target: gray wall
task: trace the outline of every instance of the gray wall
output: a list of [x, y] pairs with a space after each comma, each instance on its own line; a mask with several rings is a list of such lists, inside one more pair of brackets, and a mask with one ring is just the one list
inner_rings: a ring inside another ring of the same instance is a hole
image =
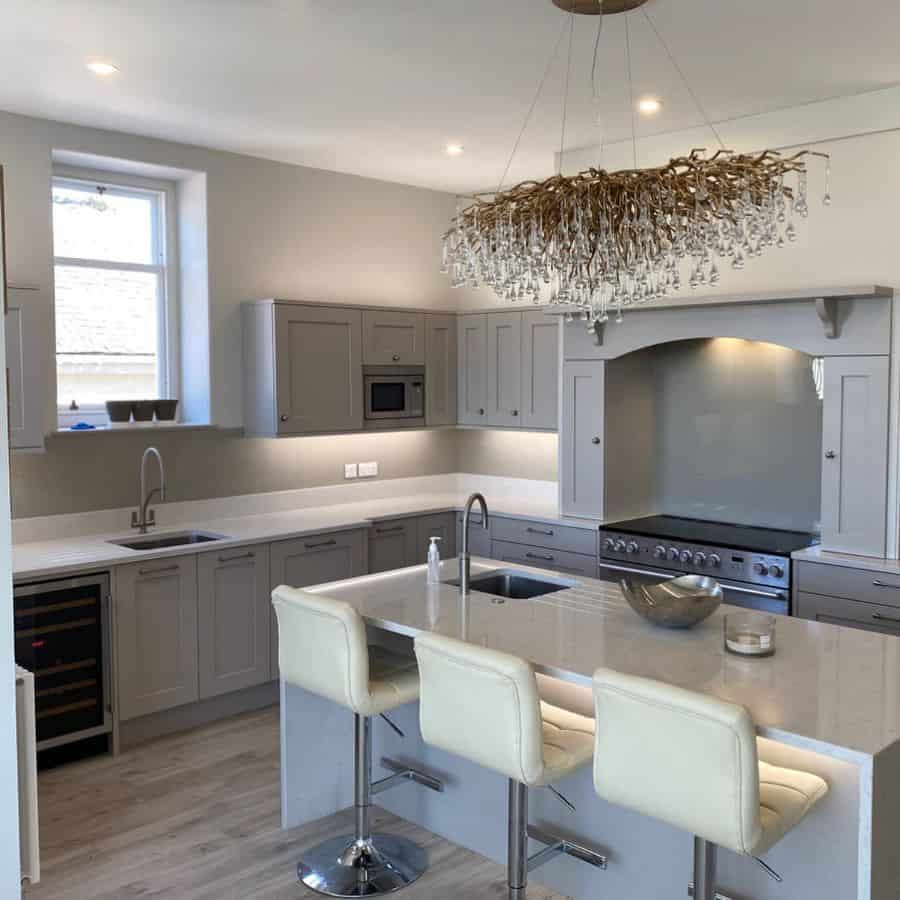
[[654, 432], [649, 438], [653, 445], [656, 506], [659, 512], [718, 520], [806, 530], [817, 528], [820, 511], [821, 444], [821, 403], [816, 396], [808, 355], [774, 345], [728, 338], [674, 342], [642, 351], [652, 375], [654, 398]]
[[457, 433], [458, 471], [476, 474], [554, 481], [558, 480], [558, 439], [556, 434], [492, 430], [465, 430]]

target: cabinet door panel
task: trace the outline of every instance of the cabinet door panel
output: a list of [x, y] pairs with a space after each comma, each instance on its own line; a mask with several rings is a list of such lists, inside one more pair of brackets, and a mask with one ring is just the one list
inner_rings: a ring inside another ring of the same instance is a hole
[[522, 337], [522, 318], [519, 312], [492, 313], [487, 316], [488, 425], [517, 427], [521, 425], [520, 411], [522, 398], [521, 383]]
[[876, 556], [885, 556], [889, 387], [889, 362], [887, 357], [827, 357], [824, 363], [822, 494], [822, 546], [829, 550]]
[[362, 426], [362, 400], [361, 311], [334, 307], [311, 307], [283, 304], [276, 307], [276, 406], [279, 434], [297, 434], [319, 432], [360, 430]]
[[[469, 536], [469, 555], [491, 558], [492, 546], [492, 524], [490, 520], [487, 529], [482, 528], [480, 513], [473, 512], [470, 517]], [[457, 553], [461, 553], [462, 543], [462, 531], [463, 513], [457, 513]]]
[[123, 721], [198, 700], [197, 625], [197, 559], [192, 556], [169, 560], [148, 561], [121, 566], [116, 571], [116, 652], [119, 716]]
[[373, 524], [369, 533], [369, 573], [388, 571], [413, 565], [417, 562], [417, 518], [404, 518], [393, 520], [385, 520]]
[[426, 424], [430, 426], [455, 424], [457, 420], [457, 321], [454, 315], [436, 315], [428, 314], [426, 318]]
[[558, 550], [493, 540], [491, 553], [493, 558], [503, 562], [516, 563], [568, 574], [594, 578], [597, 570], [597, 557]]
[[521, 425], [527, 428], [558, 429], [559, 369], [559, 317], [546, 315], [542, 310], [522, 313], [522, 396]]
[[461, 316], [459, 320], [458, 354], [459, 413], [458, 418], [459, 424], [476, 425], [487, 425], [487, 316], [482, 314]]
[[605, 363], [601, 361], [566, 362], [563, 371], [563, 411], [561, 419], [560, 455], [561, 505], [563, 514], [602, 519], [604, 504], [604, 432], [603, 413], [605, 397]]
[[[270, 547], [270, 589], [283, 584], [301, 588], [362, 575], [366, 568], [366, 554], [363, 531], [359, 530], [309, 536], [303, 538], [273, 543]], [[270, 675], [272, 679], [278, 679], [278, 641], [277, 620], [270, 604], [271, 637], [270, 642]]]
[[801, 618], [847, 627], [900, 636], [900, 615], [895, 608], [849, 599], [821, 596], [799, 591], [795, 605], [795, 615]]
[[43, 448], [43, 429], [41, 403], [41, 391], [40, 354], [38, 350], [34, 316], [35, 308], [40, 306], [41, 296], [37, 290], [8, 288], [9, 306], [6, 318], [6, 362], [8, 374], [10, 443], [13, 448]]
[[425, 315], [421, 313], [410, 313], [386, 310], [364, 310], [363, 315], [363, 362], [367, 365], [425, 365]]
[[270, 628], [269, 554], [267, 546], [208, 552], [198, 557], [199, 661], [199, 689], [201, 699], [261, 684], [269, 680], [270, 665], [269, 654]]
[[430, 536], [436, 536], [441, 538], [439, 545], [441, 559], [449, 559], [456, 555], [457, 551], [456, 544], [456, 513], [452, 512], [421, 516], [417, 523], [417, 540], [413, 563], [426, 562]]

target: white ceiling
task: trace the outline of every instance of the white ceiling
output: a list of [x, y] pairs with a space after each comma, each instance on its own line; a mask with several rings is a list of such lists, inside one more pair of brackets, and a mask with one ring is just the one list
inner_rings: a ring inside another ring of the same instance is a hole
[[[511, 179], [549, 175], [560, 143], [561, 101], [566, 68], [566, 15], [544, 0], [55, 0], [0, 0], [0, 109], [169, 139], [440, 189], [460, 191], [495, 187], [559, 34], [565, 36], [510, 174]], [[712, 120], [726, 120], [900, 84], [900, 2], [872, 0], [861, 6], [846, 0], [650, 0], [644, 9], [668, 44]], [[606, 18], [599, 44], [596, 99], [592, 95], [590, 68], [597, 19], [575, 18], [566, 149], [629, 140], [631, 129], [624, 47], [624, 16]], [[652, 93], [664, 99], [664, 110], [657, 118], [637, 120], [638, 135], [686, 129], [703, 121], [641, 10], [630, 15], [635, 97]], [[111, 60], [121, 73], [102, 80], [83, 67], [88, 57]], [[452, 159], [443, 152], [448, 141], [465, 144], [465, 154]]]

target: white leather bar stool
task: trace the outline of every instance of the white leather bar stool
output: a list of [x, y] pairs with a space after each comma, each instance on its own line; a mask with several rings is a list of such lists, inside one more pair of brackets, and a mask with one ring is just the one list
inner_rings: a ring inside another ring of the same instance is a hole
[[355, 833], [335, 838], [305, 852], [298, 866], [298, 879], [314, 891], [336, 897], [363, 897], [393, 892], [416, 880], [426, 869], [426, 852], [416, 844], [400, 836], [370, 833], [371, 796], [409, 780], [439, 792], [444, 789], [441, 781], [385, 758], [381, 763], [395, 773], [372, 784], [371, 718], [418, 698], [419, 676], [414, 658], [401, 656], [378, 647], [367, 645], [364, 620], [349, 604], [314, 595], [292, 587], [278, 586], [271, 595], [278, 619], [280, 672], [284, 681], [349, 708], [355, 716]]
[[716, 891], [716, 858], [718, 846], [753, 857], [776, 881], [782, 879], [759, 858], [795, 827], [828, 791], [827, 783], [814, 774], [773, 766], [758, 760], [755, 730], [750, 714], [742, 706], [654, 681], [601, 668], [594, 675], [595, 725], [594, 785], [598, 796], [694, 834], [694, 900], [714, 900], [723, 896]]
[[[562, 852], [605, 870], [607, 859], [598, 852], [528, 825], [528, 788], [550, 785], [590, 761], [593, 749], [593, 720], [541, 702], [533, 668], [521, 658], [442, 636], [422, 635], [414, 641], [420, 676], [420, 727], [424, 741], [495, 771], [508, 777], [508, 897], [521, 900], [526, 896], [527, 873]], [[529, 837], [546, 846], [529, 859], [526, 846]]]

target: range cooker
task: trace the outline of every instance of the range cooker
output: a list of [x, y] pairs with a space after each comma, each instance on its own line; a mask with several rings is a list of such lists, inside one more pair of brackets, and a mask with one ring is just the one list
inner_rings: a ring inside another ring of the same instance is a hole
[[791, 552], [818, 543], [818, 536], [811, 533], [738, 525], [666, 515], [657, 515], [605, 524], [600, 528], [600, 579], [616, 581], [626, 577], [654, 584], [682, 574], [699, 574], [711, 576], [722, 585], [725, 603], [785, 615], [791, 615]]

